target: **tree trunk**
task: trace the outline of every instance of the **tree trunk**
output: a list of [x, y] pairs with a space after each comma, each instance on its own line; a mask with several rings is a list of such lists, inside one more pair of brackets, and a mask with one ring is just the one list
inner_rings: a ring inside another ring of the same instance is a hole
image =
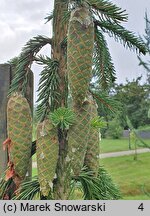
[[[65, 48], [62, 44], [67, 35], [67, 24], [62, 22], [64, 14], [68, 9], [68, 1], [56, 0], [55, 0], [54, 7], [53, 31], [52, 55], [52, 59], [57, 59], [59, 63], [59, 76], [60, 80], [58, 92], [59, 92], [59, 98], [60, 96], [59, 104], [56, 105], [56, 109], [58, 107], [66, 107], [67, 105], [67, 100], [66, 102], [67, 94], [67, 87], [68, 89], [67, 82], [66, 59], [65, 54]], [[67, 152], [67, 141], [66, 139], [67, 133], [58, 128], [59, 146], [59, 157], [57, 167], [57, 178], [54, 183], [54, 198], [56, 199], [60, 199], [62, 200], [67, 199], [67, 194], [66, 177], [66, 173], [65, 160]]]
[[7, 101], [7, 94], [9, 89], [11, 77], [10, 69], [10, 65], [8, 64], [1, 64], [0, 67], [0, 178], [6, 169], [7, 163], [7, 153], [3, 151], [3, 147], [2, 144], [7, 137], [7, 123], [6, 125], [7, 119], [6, 113]]
[[59, 76], [60, 80], [59, 87], [60, 100], [60, 104], [58, 105], [63, 107], [66, 106], [66, 81], [67, 75], [66, 66], [65, 49], [62, 42], [63, 42], [67, 35], [67, 24], [63, 22], [63, 18], [65, 13], [68, 9], [68, 1], [63, 2], [62, 0], [55, 0], [54, 9], [53, 29], [52, 56], [53, 59], [57, 59], [59, 63]]

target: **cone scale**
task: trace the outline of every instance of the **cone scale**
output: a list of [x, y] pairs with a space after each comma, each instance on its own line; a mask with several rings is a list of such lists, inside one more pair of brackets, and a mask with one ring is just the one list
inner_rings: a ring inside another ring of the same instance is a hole
[[[99, 164], [100, 144], [99, 146], [100, 138], [100, 132], [98, 128], [94, 128], [90, 123], [89, 137], [88, 138], [87, 148], [85, 156], [84, 165], [88, 167], [89, 169], [90, 170], [94, 172], [92, 173], [96, 176], [98, 175], [99, 165]], [[90, 116], [91, 120], [98, 116], [97, 110], [97, 106], [93, 99], [90, 103]]]
[[84, 101], [85, 98], [89, 87], [89, 83], [91, 78], [92, 62], [93, 51], [94, 41], [94, 29], [93, 20], [91, 16], [91, 14], [89, 10], [86, 6], [81, 6], [76, 9], [71, 13], [71, 17], [69, 22], [68, 33], [67, 54], [67, 63], [68, 79], [72, 97], [75, 104], [81, 106]]
[[[9, 144], [8, 150], [9, 156], [9, 168], [6, 174], [7, 178], [12, 177], [19, 177], [15, 179], [17, 180], [16, 181], [22, 180], [24, 179], [27, 172], [28, 167], [31, 154], [32, 136], [32, 122], [31, 111], [28, 102], [25, 97], [24, 97], [19, 93], [15, 93], [9, 98], [7, 106], [7, 129], [8, 137], [10, 137], [6, 140], [6, 144]], [[19, 182], [16, 183], [19, 184]]]
[[76, 114], [76, 120], [74, 124], [74, 125], [69, 128], [68, 137], [68, 152], [67, 161], [70, 163], [72, 172], [73, 172], [73, 175], [77, 176], [79, 175], [84, 163], [84, 159], [87, 147], [87, 145], [89, 134], [89, 125], [90, 121], [89, 106], [89, 102], [87, 101], [85, 101], [80, 109], [75, 108], [74, 111]]
[[40, 185], [41, 194], [44, 196], [48, 196], [48, 195], [51, 190], [53, 186], [53, 181], [55, 177], [56, 179], [56, 169], [59, 151], [59, 146], [58, 142], [57, 129], [53, 127], [52, 122], [51, 124], [50, 120], [47, 119], [38, 125], [37, 130], [37, 151], [36, 149], [37, 157], [37, 161], [38, 177]]

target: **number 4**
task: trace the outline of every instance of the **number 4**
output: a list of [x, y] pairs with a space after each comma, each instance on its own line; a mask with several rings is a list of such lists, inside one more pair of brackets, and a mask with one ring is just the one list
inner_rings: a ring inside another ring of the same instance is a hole
[[138, 208], [139, 210], [143, 211], [144, 209], [143, 203], [141, 203]]

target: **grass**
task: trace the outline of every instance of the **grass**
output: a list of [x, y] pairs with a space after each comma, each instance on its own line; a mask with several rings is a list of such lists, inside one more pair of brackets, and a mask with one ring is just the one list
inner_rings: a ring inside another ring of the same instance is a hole
[[37, 158], [35, 153], [32, 157], [32, 161], [35, 162], [37, 161]]
[[37, 168], [32, 168], [32, 175], [33, 177], [37, 175]]
[[[107, 158], [99, 160], [102, 166], [103, 164], [105, 168], [112, 177], [113, 181], [118, 185], [121, 191], [124, 200], [150, 200], [150, 197], [145, 194], [143, 190], [143, 186], [146, 191], [146, 192], [150, 193], [150, 171], [149, 173], [150, 162], [149, 157], [150, 159], [150, 153], [144, 153], [138, 155], [137, 161], [133, 160], [134, 156], [132, 155], [128, 156], [124, 156], [112, 158]], [[75, 194], [74, 200], [75, 199], [81, 199], [81, 193], [80, 191]], [[37, 175], [37, 169], [33, 168], [32, 172], [33, 176]]]
[[[129, 142], [128, 138], [114, 139], [108, 139], [104, 138], [106, 139], [102, 139], [100, 145], [100, 149], [101, 153], [116, 152], [121, 151], [125, 151], [129, 150]], [[145, 142], [150, 145], [150, 139], [144, 139]], [[132, 142], [131, 144], [131, 148], [133, 151], [134, 147], [134, 145]], [[140, 148], [142, 147], [137, 147]]]
[[[112, 177], [114, 182], [120, 187], [122, 193], [125, 200], [145, 200], [150, 199], [143, 191], [143, 186], [145, 186], [146, 192], [147, 190], [150, 194], [150, 170], [149, 172], [150, 164], [150, 153], [146, 153], [142, 154], [138, 154], [138, 159], [136, 162], [134, 159], [134, 155], [117, 157], [113, 158], [105, 158], [100, 160], [100, 163], [104, 165], [108, 172]], [[129, 150], [128, 145], [128, 139], [126, 138], [116, 140], [112, 139], [102, 139], [100, 146], [101, 150], [101, 153], [124, 151]], [[33, 176], [37, 175], [37, 169], [33, 167], [32, 172]], [[82, 195], [78, 192], [75, 199], [82, 197], [80, 196]], [[150, 144], [150, 139], [145, 140], [146, 144]], [[36, 155], [33, 156], [33, 161], [36, 161]], [[132, 149], [134, 149], [134, 145], [131, 145]]]
[[146, 125], [145, 126], [141, 126], [135, 131], [150, 131], [150, 125]]
[[148, 195], [141, 194], [143, 195], [139, 194], [141, 195], [129, 196], [124, 196], [124, 200], [150, 200], [150, 197], [146, 196]]
[[150, 153], [143, 153], [145, 154], [140, 154], [138, 155], [138, 159], [137, 161], [133, 160], [133, 155], [120, 157], [110, 158], [101, 159], [101, 165], [102, 163], [112, 177], [115, 183], [117, 183], [123, 195], [124, 199], [150, 199], [143, 191], [143, 186], [148, 193], [150, 193], [150, 171], [149, 173], [150, 162], [149, 157], [150, 159]]

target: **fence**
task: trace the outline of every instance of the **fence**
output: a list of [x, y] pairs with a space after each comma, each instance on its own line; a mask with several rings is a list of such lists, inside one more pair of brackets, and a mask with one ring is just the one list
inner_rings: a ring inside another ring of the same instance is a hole
[[[146, 139], [150, 138], [150, 131], [146, 131], [142, 130], [144, 131], [138, 131], [137, 134], [142, 138]], [[128, 130], [124, 130], [123, 133], [123, 137], [129, 137], [129, 131]]]

